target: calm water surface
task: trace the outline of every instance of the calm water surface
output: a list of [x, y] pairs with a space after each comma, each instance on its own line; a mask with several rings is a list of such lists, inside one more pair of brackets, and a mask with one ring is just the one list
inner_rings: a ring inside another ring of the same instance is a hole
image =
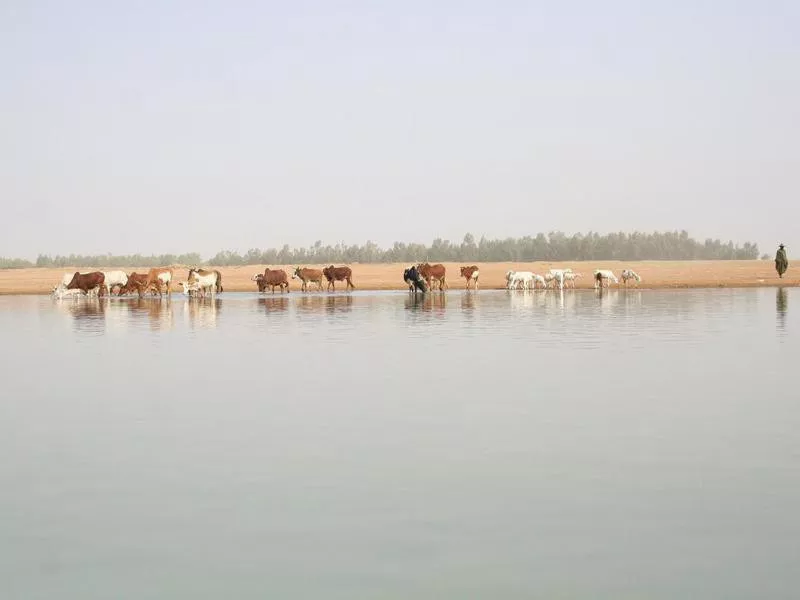
[[406, 293], [300, 294], [265, 296], [225, 293], [212, 300], [53, 300], [47, 297], [0, 297], [3, 379], [0, 401], [0, 596], [3, 600], [206, 598], [445, 599], [454, 598], [797, 598], [800, 588], [800, 394], [797, 383], [800, 294], [797, 290], [758, 290], [558, 292], [452, 292], [414, 301]]

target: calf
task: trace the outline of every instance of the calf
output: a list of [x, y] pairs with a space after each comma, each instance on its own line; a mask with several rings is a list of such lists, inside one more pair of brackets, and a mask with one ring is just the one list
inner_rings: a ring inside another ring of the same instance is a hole
[[301, 288], [302, 291], [307, 291], [309, 283], [316, 283], [320, 292], [322, 289], [322, 283], [324, 275], [322, 270], [296, 267], [292, 275], [292, 279], [300, 279], [302, 283]]
[[469, 289], [469, 285], [470, 281], [474, 281], [474, 288], [478, 289], [479, 268], [475, 265], [466, 267], [462, 266], [460, 269], [461, 276], [465, 278], [466, 282], [465, 289]]

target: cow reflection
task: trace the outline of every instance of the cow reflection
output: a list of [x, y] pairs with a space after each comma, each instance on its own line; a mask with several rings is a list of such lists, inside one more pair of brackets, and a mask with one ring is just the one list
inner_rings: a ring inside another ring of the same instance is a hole
[[446, 308], [447, 302], [447, 294], [434, 294], [430, 293], [420, 294], [409, 294], [405, 299], [405, 308], [414, 311], [420, 310], [426, 312], [432, 311], [441, 312]]
[[60, 306], [73, 317], [73, 325], [76, 331], [85, 332], [101, 333], [105, 330], [107, 302], [97, 297], [91, 298], [80, 298], [75, 301], [71, 300], [67, 302], [63, 301], [59, 301]]
[[326, 297], [318, 295], [305, 295], [296, 297], [298, 311], [303, 312], [322, 312], [325, 306]]
[[473, 310], [475, 307], [475, 300], [477, 296], [477, 293], [467, 291], [461, 295], [461, 306], [462, 310]]
[[332, 314], [338, 312], [347, 312], [352, 310], [353, 298], [351, 295], [331, 295], [326, 297], [325, 309], [328, 314]]
[[289, 305], [289, 298], [284, 296], [285, 297], [267, 297], [260, 299], [265, 310], [268, 314], [274, 312], [287, 312]]
[[172, 301], [167, 297], [163, 299], [156, 297], [144, 297], [142, 298], [135, 298], [125, 302], [132, 320], [138, 320], [147, 319], [151, 329], [155, 330], [172, 328]]
[[204, 329], [212, 328], [216, 327], [218, 315], [222, 304], [220, 299], [206, 297], [204, 298], [193, 298], [186, 302], [186, 309], [190, 326], [193, 329], [197, 328]]
[[84, 297], [74, 301], [65, 302], [61, 305], [66, 308], [73, 318], [77, 320], [95, 320], [105, 318], [105, 315], [108, 303], [104, 300], [97, 297]]

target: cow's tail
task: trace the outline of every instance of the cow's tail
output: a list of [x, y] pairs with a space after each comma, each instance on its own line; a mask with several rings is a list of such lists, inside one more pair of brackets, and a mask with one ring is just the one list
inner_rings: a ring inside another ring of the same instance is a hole
[[216, 270], [217, 276], [217, 292], [219, 293], [223, 292], [222, 280], [222, 276], [221, 272], [217, 271]]

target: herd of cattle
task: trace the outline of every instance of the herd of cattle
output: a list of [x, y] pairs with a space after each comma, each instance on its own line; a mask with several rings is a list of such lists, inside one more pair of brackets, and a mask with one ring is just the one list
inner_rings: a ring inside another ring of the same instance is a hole
[[[547, 289], [551, 284], [553, 288], [563, 289], [571, 284], [575, 288], [575, 281], [582, 275], [569, 268], [563, 269], [550, 269], [548, 273], [543, 276], [529, 271], [507, 271], [505, 275], [507, 289], [535, 290], [538, 283], [542, 289]], [[420, 263], [412, 266], [404, 270], [403, 277], [411, 292], [424, 292], [435, 289], [437, 285], [440, 291], [447, 289], [446, 278], [446, 268], [441, 264], [431, 265], [427, 263]], [[610, 280], [619, 285], [621, 279], [627, 288], [629, 281], [641, 282], [641, 277], [634, 271], [630, 269], [624, 269], [618, 279], [611, 270], [598, 269], [593, 272], [594, 288], [608, 287]], [[476, 265], [460, 267], [460, 276], [465, 279], [465, 289], [469, 289], [471, 282], [474, 289], [478, 289], [478, 284], [480, 271]]]
[[[65, 274], [61, 282], [53, 288], [52, 294], [60, 298], [67, 296], [115, 294], [120, 296], [137, 292], [140, 298], [151, 291], [161, 297], [164, 289], [170, 296], [174, 277], [174, 269], [169, 267], [151, 269], [145, 274], [134, 273], [127, 274], [123, 271], [96, 271], [84, 273]], [[506, 289], [536, 289], [538, 284], [543, 290], [551, 286], [562, 290], [572, 284], [582, 275], [567, 269], [551, 269], [545, 276], [527, 271], [506, 271]], [[335, 290], [336, 282], [346, 281], [346, 290], [354, 289], [351, 267], [330, 265], [321, 269], [295, 267], [291, 279], [301, 280], [301, 291], [308, 291], [310, 285], [315, 284], [317, 290], [322, 291], [323, 280], [327, 282], [327, 290]], [[426, 262], [412, 265], [403, 271], [403, 279], [411, 292], [444, 291], [447, 287], [445, 266], [439, 263], [432, 265]], [[202, 296], [223, 292], [222, 275], [219, 270], [209, 270], [193, 267], [188, 270], [187, 281], [177, 282], [185, 295]], [[282, 292], [289, 292], [289, 278], [286, 270], [266, 268], [264, 272], [253, 275], [250, 280], [255, 282], [259, 292], [265, 292], [269, 288], [273, 294], [276, 287]], [[629, 269], [622, 270], [619, 280], [612, 271], [598, 269], [593, 272], [594, 287], [608, 287], [610, 280], [620, 285], [620, 279], [627, 287], [628, 281], [641, 282], [641, 276]], [[466, 280], [465, 289], [469, 289], [471, 284], [477, 290], [480, 271], [476, 265], [460, 267], [460, 276]]]

